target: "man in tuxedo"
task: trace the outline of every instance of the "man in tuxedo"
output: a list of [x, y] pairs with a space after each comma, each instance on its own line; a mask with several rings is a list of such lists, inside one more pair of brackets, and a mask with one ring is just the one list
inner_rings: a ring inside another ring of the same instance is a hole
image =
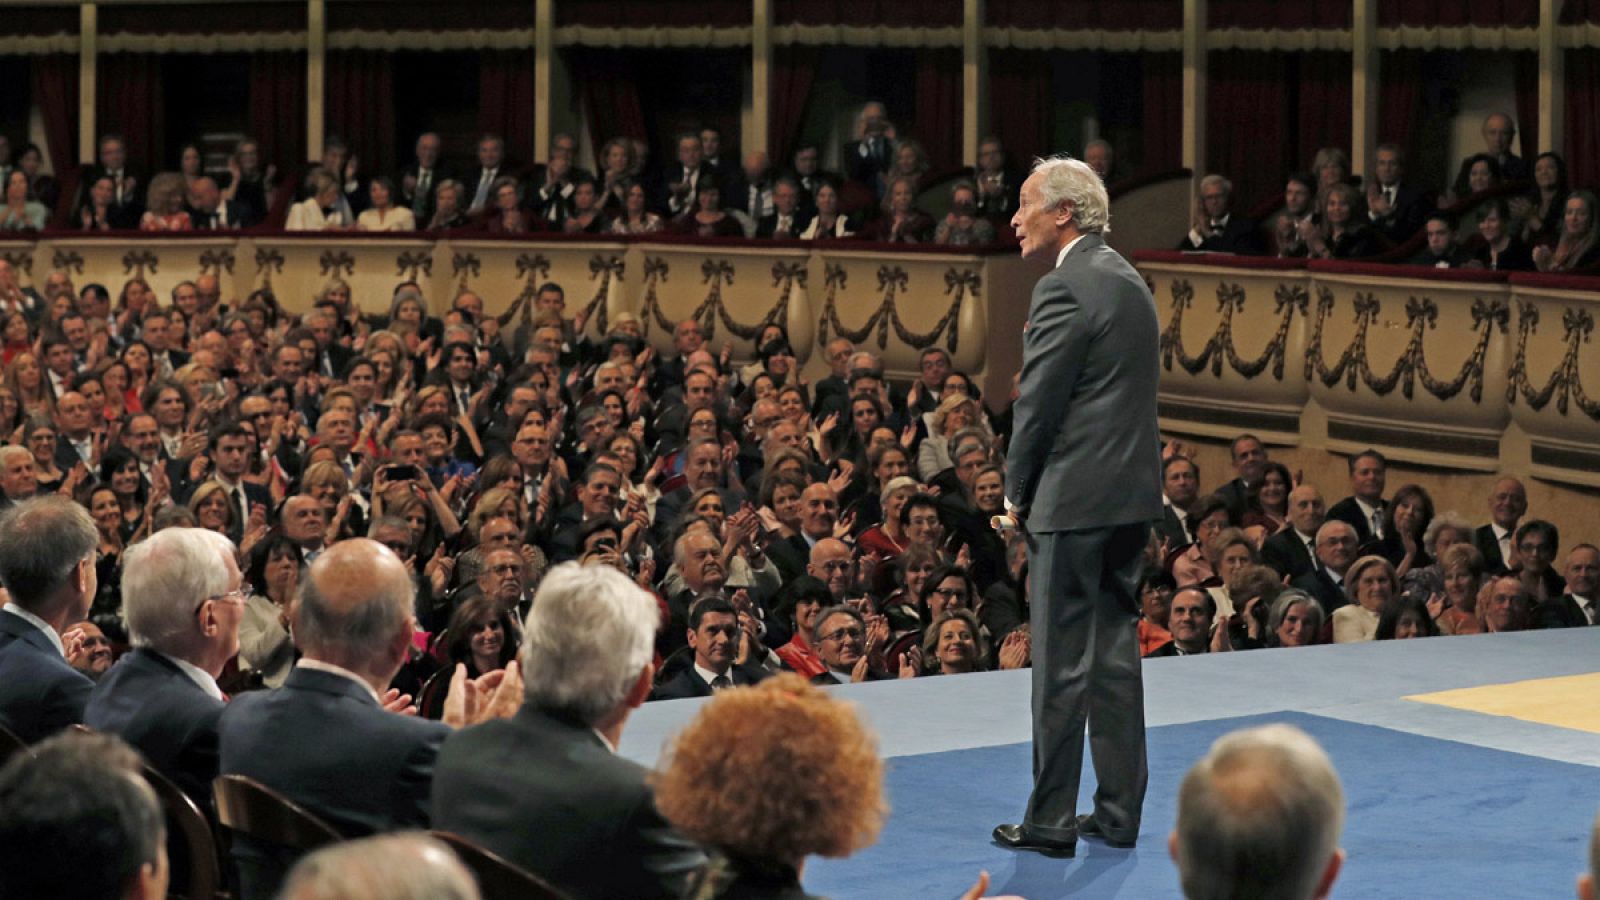
[[1538, 608], [1538, 623], [1540, 627], [1550, 628], [1579, 627], [1600, 624], [1600, 597], [1596, 593], [1596, 588], [1600, 583], [1600, 550], [1590, 544], [1579, 544], [1569, 552], [1565, 570], [1566, 592], [1562, 597], [1549, 599]]
[[687, 132], [680, 135], [677, 140], [677, 158], [675, 162], [665, 167], [662, 174], [662, 191], [657, 199], [657, 208], [668, 218], [674, 218], [694, 210], [699, 189], [702, 184], [716, 184], [716, 175], [704, 166], [701, 139], [697, 134]]
[[1406, 262], [1412, 265], [1443, 269], [1459, 269], [1476, 265], [1474, 256], [1456, 240], [1456, 222], [1449, 213], [1437, 210], [1426, 215], [1424, 226], [1426, 242], [1421, 250]]
[[1432, 198], [1404, 181], [1405, 160], [1403, 148], [1387, 142], [1376, 147], [1374, 162], [1374, 177], [1369, 183], [1367, 194], [1369, 216], [1374, 227], [1393, 244], [1399, 244], [1410, 238], [1423, 224], [1424, 218], [1433, 205]]
[[98, 163], [84, 180], [82, 190], [86, 192], [101, 177], [111, 178], [113, 193], [108, 213], [108, 221], [113, 229], [124, 230], [137, 229], [144, 210], [143, 196], [145, 185], [127, 166], [126, 148], [122, 135], [110, 133], [101, 136], [98, 147]]
[[203, 811], [212, 809], [212, 783], [218, 775], [218, 723], [226, 700], [216, 681], [226, 663], [239, 652], [238, 629], [250, 587], [243, 585], [232, 542], [215, 532], [196, 528], [167, 528], [128, 548], [124, 556], [122, 583], [123, 610], [134, 649], [115, 664], [92, 692], [83, 721], [92, 729], [118, 735], [141, 752], [155, 769], [179, 786]]
[[[1161, 517], [1160, 447], [1156, 408], [1160, 324], [1153, 298], [1138, 272], [1103, 239], [1110, 204], [1099, 176], [1083, 161], [1057, 158], [1039, 162], [1023, 185], [1012, 222], [1024, 257], [1054, 264], [1034, 289], [1024, 334], [1021, 390], [1007, 462], [1006, 505], [1032, 536], [1029, 552], [1033, 681], [1034, 785], [1024, 820], [996, 827], [993, 837], [1004, 846], [1071, 857], [1079, 836], [1131, 848], [1137, 839], [1147, 779], [1142, 681], [1135, 621], [1141, 609], [1137, 589], [1151, 525]], [[1098, 785], [1090, 814], [1076, 811], [1086, 723]]]
[[1349, 523], [1355, 531], [1359, 545], [1383, 540], [1385, 502], [1383, 498], [1386, 475], [1386, 458], [1375, 449], [1367, 449], [1349, 459], [1348, 465], [1352, 494], [1329, 509], [1327, 517]]
[[418, 137], [415, 146], [415, 161], [404, 170], [398, 180], [401, 188], [400, 202], [411, 209], [418, 225], [422, 226], [431, 221], [434, 213], [434, 187], [452, 176], [442, 165], [441, 155], [442, 143], [438, 133], [426, 132]]
[[545, 880], [573, 898], [681, 897], [692, 874], [704, 864], [703, 853], [665, 821], [656, 809], [647, 769], [615, 753], [629, 715], [649, 696], [654, 672], [653, 657], [658, 609], [654, 598], [615, 568], [567, 563], [555, 567], [544, 577], [525, 623], [521, 657], [525, 680], [525, 702], [513, 718], [462, 732], [444, 743], [433, 782], [432, 802], [436, 827], [461, 835]]
[[1198, 497], [1200, 471], [1197, 464], [1185, 456], [1174, 455], [1164, 460], [1162, 466], [1163, 502], [1163, 516], [1156, 526], [1157, 537], [1171, 549], [1177, 549], [1195, 542], [1194, 527], [1199, 523], [1191, 522], [1193, 506]]
[[1514, 536], [1521, 518], [1527, 512], [1528, 504], [1525, 486], [1517, 479], [1507, 476], [1496, 480], [1492, 487], [1489, 502], [1491, 521], [1474, 531], [1473, 542], [1483, 556], [1486, 573], [1498, 575], [1510, 571], [1516, 560]]
[[1295, 579], [1312, 572], [1315, 566], [1315, 552], [1316, 535], [1327, 519], [1323, 497], [1314, 485], [1303, 484], [1293, 488], [1288, 497], [1288, 527], [1267, 538], [1261, 549], [1262, 561], [1286, 578]]
[[1254, 222], [1233, 213], [1231, 207], [1232, 183], [1220, 174], [1205, 175], [1200, 182], [1200, 204], [1199, 213], [1192, 227], [1177, 249], [1181, 251], [1209, 252], [1242, 255], [1259, 255], [1264, 252], [1259, 229]]
[[709, 697], [715, 691], [730, 687], [754, 684], [766, 677], [768, 673], [759, 667], [735, 665], [741, 631], [737, 612], [731, 603], [719, 597], [709, 597], [696, 603], [689, 615], [688, 647], [693, 651], [693, 663], [656, 687], [651, 698], [655, 700]]
[[720, 130], [712, 126], [703, 126], [699, 132], [702, 151], [702, 162], [709, 172], [715, 175], [720, 184], [735, 174], [733, 161], [724, 157], [721, 144], [722, 136]]
[[1257, 483], [1263, 476], [1266, 465], [1270, 460], [1265, 446], [1256, 436], [1247, 433], [1237, 436], [1231, 444], [1230, 454], [1237, 477], [1212, 492], [1227, 503], [1234, 521], [1241, 520], [1247, 504], [1249, 485]]
[[771, 212], [758, 221], [756, 233], [757, 238], [793, 239], [802, 233], [810, 222], [810, 216], [799, 208], [799, 186], [786, 176], [778, 179], [771, 191]]
[[796, 150], [792, 159], [789, 174], [800, 188], [800, 208], [808, 214], [815, 214], [815, 196], [818, 189], [825, 183], [837, 184], [839, 180], [838, 175], [823, 170], [820, 165], [820, 148], [814, 143], [803, 143]]
[[1206, 589], [1191, 585], [1177, 589], [1170, 602], [1168, 626], [1173, 638], [1146, 654], [1151, 657], [1166, 657], [1196, 655], [1209, 652], [1216, 612], [1216, 601]]
[[8, 589], [9, 601], [0, 611], [0, 724], [26, 743], [34, 743], [71, 725], [80, 723], [94, 683], [68, 662], [80, 651], [77, 638], [68, 643], [62, 637], [69, 627], [85, 619], [97, 589], [96, 558], [99, 536], [93, 521], [81, 506], [58, 494], [28, 500], [0, 514], [0, 580]]
[[1531, 180], [1531, 171], [1525, 160], [1513, 154], [1511, 148], [1517, 132], [1513, 119], [1509, 115], [1502, 113], [1494, 113], [1485, 118], [1482, 128], [1486, 154], [1494, 157], [1499, 166], [1502, 180], [1508, 182]]
[[486, 134], [479, 139], [477, 146], [477, 167], [465, 183], [468, 213], [476, 213], [493, 203], [493, 185], [498, 178], [507, 173], [504, 169], [504, 141], [498, 135]]
[[1316, 560], [1311, 571], [1291, 580], [1290, 585], [1304, 591], [1317, 599], [1326, 614], [1330, 615], [1336, 609], [1349, 603], [1344, 582], [1345, 574], [1356, 558], [1359, 545], [1354, 528], [1344, 521], [1330, 518], [1316, 533]]
[[216, 182], [207, 176], [200, 176], [189, 187], [188, 202], [191, 219], [196, 230], [230, 230], [242, 227], [239, 208], [223, 199]]
[[1010, 166], [1001, 141], [998, 137], [990, 136], [979, 142], [977, 163], [972, 172], [972, 180], [976, 190], [976, 209], [978, 214], [998, 224], [1009, 218], [1016, 208], [1020, 179]]

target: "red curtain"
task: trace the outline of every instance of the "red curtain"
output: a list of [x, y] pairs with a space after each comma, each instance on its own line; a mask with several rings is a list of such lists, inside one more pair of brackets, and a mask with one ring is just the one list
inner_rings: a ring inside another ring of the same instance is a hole
[[1183, 100], [1182, 95], [1182, 53], [1141, 53], [1142, 73], [1142, 133], [1143, 155], [1139, 168], [1143, 174], [1154, 174], [1179, 169], [1182, 165]]
[[327, 66], [325, 124], [327, 136], [341, 136], [352, 153], [360, 158], [362, 171], [369, 174], [396, 171], [396, 136], [392, 54], [382, 51], [340, 50], [327, 53]]
[[1292, 59], [1298, 68], [1298, 89], [1292, 96], [1297, 102], [1297, 154], [1291, 161], [1295, 167], [1308, 167], [1319, 149], [1327, 147], [1339, 148], [1348, 154], [1351, 140], [1351, 58], [1346, 52], [1314, 51], [1294, 55]]
[[[1538, 129], [1538, 58], [1536, 52], [1520, 52], [1516, 54], [1514, 79], [1515, 85], [1516, 123], [1520, 138], [1521, 156], [1530, 163], [1539, 152], [1548, 148], [1543, 146], [1544, 140]], [[1584, 117], [1593, 117], [1594, 111], [1592, 106]]]
[[609, 49], [578, 48], [567, 52], [574, 80], [581, 86], [582, 99], [587, 111], [593, 146], [599, 148], [614, 136], [647, 141], [649, 137], [638, 89], [626, 52]]
[[950, 170], [962, 164], [961, 151], [963, 92], [963, 63], [961, 49], [939, 48], [917, 50], [914, 120], [908, 132], [922, 142], [927, 152], [932, 172]]
[[1576, 187], [1590, 187], [1600, 183], [1600, 111], [1600, 49], [1584, 48], [1565, 51], [1565, 125], [1566, 143], [1564, 154], [1569, 170], [1569, 182]]
[[1033, 159], [1049, 154], [1054, 116], [1051, 87], [1052, 72], [1048, 54], [1043, 51], [1008, 50], [989, 52], [990, 131], [1001, 140], [1010, 161], [1025, 166]]
[[499, 134], [504, 138], [508, 159], [515, 163], [531, 163], [534, 158], [533, 136], [534, 128], [534, 61], [532, 52], [524, 50], [484, 51], [479, 54], [480, 92], [478, 123], [480, 132]]
[[1222, 174], [1234, 183], [1235, 208], [1247, 212], [1275, 193], [1281, 193], [1285, 174], [1302, 163], [1294, 153], [1289, 129], [1290, 89], [1287, 76], [1288, 58], [1282, 53], [1234, 51], [1209, 54], [1207, 121], [1207, 158], [1209, 171]]
[[78, 154], [79, 85], [78, 80], [79, 67], [77, 55], [68, 54], [47, 54], [33, 57], [31, 75], [34, 95], [43, 120], [46, 139], [46, 150], [60, 188], [60, 198], [54, 211], [54, 222], [59, 223], [65, 220], [78, 189], [80, 168]]
[[306, 121], [306, 57], [300, 52], [260, 52], [251, 55], [247, 104], [251, 136], [258, 142], [262, 166], [275, 165], [281, 173], [290, 174], [306, 161], [305, 131]]
[[123, 136], [129, 166], [135, 173], [144, 173], [145, 181], [141, 188], [148, 186], [148, 175], [175, 168], [175, 162], [159, 158], [165, 145], [161, 55], [152, 53], [106, 53], [98, 57], [97, 116], [96, 121], [100, 134], [117, 133]]
[[768, 143], [770, 160], [780, 169], [787, 168], [801, 139], [808, 99], [815, 77], [819, 52], [816, 48], [803, 46], [777, 46], [773, 51], [770, 71], [769, 126]]
[[1379, 102], [1378, 143], [1395, 143], [1404, 150], [1408, 159], [1415, 159], [1417, 149], [1414, 144], [1419, 123], [1423, 52], [1418, 50], [1381, 51], [1379, 62]]

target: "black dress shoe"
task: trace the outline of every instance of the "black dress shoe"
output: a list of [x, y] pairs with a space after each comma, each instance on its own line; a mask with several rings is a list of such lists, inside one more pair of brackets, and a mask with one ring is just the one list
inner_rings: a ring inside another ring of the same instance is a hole
[[1110, 847], [1118, 849], [1133, 849], [1136, 845], [1136, 840], [1130, 841], [1117, 840], [1110, 837], [1106, 834], [1092, 814], [1082, 814], [1077, 817], [1077, 830], [1079, 835], [1087, 839], [1100, 841]]
[[996, 842], [1004, 846], [1020, 850], [1034, 851], [1053, 858], [1071, 858], [1075, 856], [1076, 841], [1056, 841], [1043, 838], [1028, 833], [1022, 824], [1002, 824], [995, 827], [993, 837]]

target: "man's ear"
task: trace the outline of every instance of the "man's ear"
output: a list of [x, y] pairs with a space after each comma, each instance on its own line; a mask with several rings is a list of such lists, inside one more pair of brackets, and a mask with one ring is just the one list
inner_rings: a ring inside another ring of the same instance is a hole
[[628, 708], [638, 708], [648, 699], [653, 686], [655, 671], [654, 662], [648, 662], [641, 670], [638, 677], [626, 696], [625, 701]]
[[1346, 855], [1344, 849], [1336, 849], [1319, 881], [1317, 889], [1313, 896], [1319, 900], [1328, 896], [1339, 873]]

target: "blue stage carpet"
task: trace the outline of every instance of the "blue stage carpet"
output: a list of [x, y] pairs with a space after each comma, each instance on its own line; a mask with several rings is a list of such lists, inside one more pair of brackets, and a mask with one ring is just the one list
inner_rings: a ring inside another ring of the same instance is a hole
[[[1333, 893], [1337, 897], [1370, 898], [1481, 897], [1571, 897], [1575, 875], [1585, 866], [1588, 831], [1600, 806], [1600, 778], [1594, 768], [1296, 712], [1286, 712], [1153, 727], [1148, 736], [1150, 781], [1139, 847], [1129, 852], [1089, 842], [1080, 843], [1078, 858], [1060, 861], [1004, 849], [989, 841], [994, 824], [1019, 820], [1030, 786], [1030, 746], [1017, 744], [889, 758], [887, 784], [893, 811], [876, 845], [844, 861], [812, 859], [804, 878], [809, 890], [835, 898], [939, 898], [959, 896], [984, 868], [992, 873], [990, 894], [1016, 894], [1035, 900], [1070, 896], [1152, 898], [1181, 897], [1166, 841], [1175, 819], [1177, 787], [1185, 771], [1220, 735], [1237, 728], [1283, 721], [1302, 727], [1326, 748], [1339, 770], [1346, 791], [1347, 816], [1342, 843], [1349, 857]], [[1092, 773], [1087, 761], [1080, 809], [1088, 811], [1092, 796]]]

